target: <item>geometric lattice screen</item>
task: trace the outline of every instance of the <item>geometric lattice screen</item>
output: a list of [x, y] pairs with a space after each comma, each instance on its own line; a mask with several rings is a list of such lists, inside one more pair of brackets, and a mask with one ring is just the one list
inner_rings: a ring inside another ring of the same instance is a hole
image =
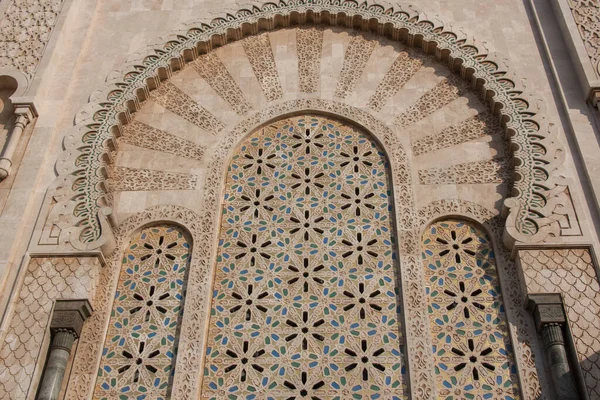
[[422, 255], [424, 262], [428, 307], [432, 337], [438, 393], [440, 399], [497, 399], [510, 400], [519, 398], [515, 365], [510, 343], [509, 334], [492, 245], [484, 232], [468, 222], [459, 220], [444, 220], [432, 224], [424, 234]]
[[168, 225], [161, 225], [143, 229], [135, 234], [123, 256], [123, 260], [98, 376], [94, 398], [110, 400], [117, 399], [165, 399], [169, 398], [171, 384], [177, 347], [178, 329], [183, 309], [185, 279], [191, 253], [191, 242], [182, 228]]
[[406, 398], [406, 383], [397, 289], [395, 243], [391, 213], [389, 176], [386, 158], [373, 140], [353, 127], [318, 115], [285, 119], [260, 129], [242, 143], [233, 158], [227, 175], [203, 381], [202, 399], [397, 399]]

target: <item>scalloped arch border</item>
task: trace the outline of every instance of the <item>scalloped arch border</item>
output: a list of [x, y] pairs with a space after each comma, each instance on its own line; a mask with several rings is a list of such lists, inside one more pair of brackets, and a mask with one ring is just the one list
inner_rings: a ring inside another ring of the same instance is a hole
[[545, 129], [524, 95], [525, 89], [517, 84], [518, 80], [497, 61], [472, 40], [462, 37], [411, 10], [386, 8], [377, 4], [359, 3], [353, 0], [297, 0], [288, 2], [266, 3], [260, 8], [255, 6], [214, 20], [209, 24], [192, 22], [187, 30], [176, 32], [162, 40], [163, 45], [149, 47], [147, 54], [128, 62], [117, 79], [111, 80], [103, 90], [97, 92], [76, 118], [76, 125], [64, 140], [65, 151], [56, 164], [58, 178], [54, 185], [56, 204], [49, 217], [61, 230], [59, 243], [69, 243], [77, 249], [88, 250], [98, 248], [109, 239], [102, 233], [111, 226], [99, 209], [112, 206], [112, 198], [104, 183], [115, 146], [115, 138], [120, 136], [124, 125], [128, 123], [152, 90], [199, 55], [226, 44], [263, 31], [305, 24], [338, 26], [370, 32], [420, 48], [427, 54], [433, 54], [452, 71], [462, 76], [498, 116], [510, 141], [515, 161], [515, 176], [512, 196], [506, 200], [505, 214], [508, 218], [504, 238], [510, 248], [515, 241], [538, 242], [557, 231], [557, 222], [544, 194], [557, 187], [550, 173], [564, 161], [564, 152], [558, 150], [555, 141], [546, 137]]

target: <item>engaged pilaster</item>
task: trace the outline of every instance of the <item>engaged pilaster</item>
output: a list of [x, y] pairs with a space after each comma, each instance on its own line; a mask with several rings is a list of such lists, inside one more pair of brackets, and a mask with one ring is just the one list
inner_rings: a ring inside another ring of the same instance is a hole
[[39, 388], [37, 400], [56, 400], [58, 398], [74, 341], [79, 337], [85, 320], [91, 315], [92, 309], [87, 300], [57, 300], [54, 309], [53, 316], [50, 327], [52, 335], [52, 341], [47, 364], [43, 373], [43, 380]]
[[550, 369], [556, 393], [559, 399], [566, 400], [579, 400], [578, 392], [573, 377], [568, 360], [563, 331], [566, 323], [566, 316], [560, 294], [551, 293], [553, 294], [533, 294], [529, 295], [528, 309], [533, 314], [538, 332], [542, 335], [543, 344], [545, 349], [545, 353]]
[[13, 163], [13, 159], [21, 137], [26, 127], [31, 121], [38, 116], [37, 112], [33, 103], [14, 103], [14, 113], [16, 118], [15, 123], [3, 149], [0, 158], [0, 180], [2, 180], [9, 176]]

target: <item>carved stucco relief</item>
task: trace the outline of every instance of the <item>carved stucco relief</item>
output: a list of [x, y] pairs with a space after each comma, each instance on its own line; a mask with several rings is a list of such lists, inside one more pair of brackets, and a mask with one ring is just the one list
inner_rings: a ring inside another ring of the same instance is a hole
[[[394, 195], [396, 206], [400, 270], [403, 290], [403, 303], [412, 397], [431, 398], [435, 396], [429, 327], [423, 283], [423, 271], [419, 245], [421, 231], [431, 220], [443, 215], [464, 215], [482, 222], [492, 233], [498, 253], [498, 266], [519, 373], [521, 385], [525, 398], [540, 398], [542, 392], [533, 355], [537, 345], [522, 304], [517, 272], [507, 252], [503, 251], [499, 241], [503, 226], [500, 217], [478, 205], [458, 200], [436, 202], [420, 210], [415, 209], [406, 154], [387, 126], [368, 113], [341, 103], [315, 99], [288, 101], [252, 115], [224, 135], [210, 163], [211, 168], [205, 179], [205, 194], [201, 215], [177, 206], [159, 206], [126, 220], [118, 231], [119, 243], [123, 244], [129, 232], [154, 220], [178, 222], [187, 227], [192, 234], [194, 246], [178, 355], [177, 371], [174, 379], [173, 396], [180, 399], [195, 398], [199, 392], [198, 382], [204, 357], [204, 329], [212, 284], [212, 272], [217, 246], [215, 239], [223, 186], [222, 177], [231, 153], [239, 141], [258, 126], [277, 118], [307, 110], [336, 115], [352, 121], [375, 135], [390, 156]], [[100, 349], [111, 301], [110, 294], [114, 289], [116, 269], [111, 266], [113, 277], [103, 281], [102, 299], [97, 300], [102, 308], [94, 317], [89, 329], [82, 335], [83, 353], [77, 357], [74, 374], [69, 389], [69, 398], [80, 398], [90, 391], [100, 354]], [[115, 255], [115, 263], [121, 257]]]
[[34, 75], [46, 47], [63, 6], [64, 0], [11, 0], [0, 20], [0, 68], [14, 68], [22, 72], [30, 78]]
[[429, 135], [413, 143], [412, 148], [413, 154], [417, 156], [430, 152], [446, 148], [477, 139], [493, 135], [500, 135], [502, 132], [501, 126], [491, 112], [485, 111], [449, 127], [436, 134]]
[[125, 128], [122, 136], [118, 140], [119, 143], [125, 143], [147, 149], [164, 152], [180, 157], [184, 157], [200, 161], [203, 157], [206, 149], [189, 140], [178, 137], [168, 132], [160, 130], [138, 121], [131, 121]]
[[110, 176], [107, 182], [110, 189], [116, 191], [139, 191], [162, 190], [192, 190], [196, 188], [197, 176], [192, 174], [168, 172], [157, 170], [127, 168], [125, 167], [113, 167], [110, 172]]
[[323, 38], [323, 30], [314, 28], [310, 29], [299, 29], [296, 35], [298, 59], [299, 87], [300, 91], [308, 93], [316, 92], [320, 90], [321, 61]]
[[500, 183], [509, 181], [511, 174], [511, 160], [508, 158], [499, 158], [490, 160], [456, 164], [450, 167], [432, 168], [419, 171], [419, 183], [424, 185], [441, 184], [449, 184], [453, 183], [462, 184]]
[[367, 40], [361, 35], [359, 34], [353, 37], [345, 54], [343, 65], [335, 92], [335, 96], [343, 99], [351, 92], [352, 92], [364, 69], [368, 61], [375, 46], [375, 42], [371, 40]]
[[435, 87], [424, 95], [413, 105], [406, 110], [396, 119], [395, 124], [400, 128], [405, 127], [426, 117], [456, 99], [467, 91], [466, 86], [462, 80], [456, 76], [451, 75], [444, 79]]
[[254, 72], [262, 88], [264, 94], [269, 101], [275, 101], [283, 96], [283, 90], [281, 86], [273, 55], [273, 51], [271, 45], [268, 35], [261, 35], [257, 36], [253, 36], [243, 40], [243, 47]]
[[600, 76], [600, 3], [596, 0], [568, 0], [571, 11], [584, 44], [586, 51], [594, 70], [596, 76]]
[[[360, 5], [350, 0], [339, 4], [324, 0], [308, 3], [268, 5], [261, 9], [255, 8], [215, 20], [209, 25], [196, 24], [185, 33], [180, 32], [160, 50], [151, 49], [149, 54], [124, 69], [123, 78], [110, 83], [104, 90], [106, 100], [100, 105], [91, 104], [85, 109], [91, 120], [81, 120], [65, 141], [66, 153], [57, 164], [59, 177], [55, 185], [56, 204], [50, 212], [49, 223], [54, 233], [43, 233], [48, 238], [57, 234], [59, 243], [69, 243], [76, 248], [96, 247], [105, 242], [97, 212], [103, 204], [111, 205], [112, 197], [99, 183], [105, 179], [100, 171], [106, 168], [106, 159], [100, 156], [108, 150], [113, 134], [118, 135], [132, 111], [137, 110], [149, 95], [159, 103], [214, 135], [225, 128], [224, 123], [195, 103], [179, 89], [156, 78], [159, 71], [166, 71], [167, 76], [186, 65], [182, 53], [188, 49], [211, 49], [213, 39], [220, 43], [239, 39], [249, 32], [256, 32], [259, 18], [263, 28], [272, 29], [290, 24], [289, 13], [298, 12], [305, 23], [345, 25], [367, 28], [373, 19], [382, 27], [388, 24], [387, 34], [394, 39], [410, 44], [434, 43], [440, 50], [434, 53], [454, 69], [461, 70], [464, 81], [452, 76], [441, 82], [432, 100], [425, 96], [421, 101], [422, 107], [397, 119], [398, 127], [413, 121], [415, 112], [428, 114], [450, 102], [464, 91], [477, 86], [479, 93], [487, 93], [493, 109], [504, 116], [502, 128], [512, 143], [513, 157], [520, 161], [515, 166], [514, 196], [504, 202], [509, 210], [506, 239], [509, 246], [515, 241], [536, 242], [561, 235], [565, 229], [577, 235], [577, 223], [566, 185], [554, 176], [554, 171], [563, 162], [564, 154], [556, 140], [554, 131], [530, 109], [523, 90], [516, 79], [471, 43], [412, 12], [388, 9], [378, 5]], [[268, 36], [264, 35], [246, 37], [242, 43], [254, 72], [268, 100], [280, 99], [282, 92]], [[74, 199], [71, 194], [75, 187], [80, 195]], [[424, 38], [417, 43], [413, 40], [417, 34]]]

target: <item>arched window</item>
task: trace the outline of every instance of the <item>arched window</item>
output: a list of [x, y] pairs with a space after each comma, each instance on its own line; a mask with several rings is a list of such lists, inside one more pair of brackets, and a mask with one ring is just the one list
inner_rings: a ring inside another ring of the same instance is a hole
[[191, 242], [183, 228], [167, 225], [160, 225], [143, 229], [134, 235], [124, 254], [102, 358], [94, 397], [107, 400], [141, 398], [165, 399], [169, 397], [176, 356], [179, 324], [182, 312], [187, 271], [191, 253]]
[[473, 224], [465, 221], [450, 219], [433, 223], [423, 235], [423, 256], [430, 323], [433, 345], [436, 378], [439, 398], [448, 399], [516, 399], [520, 397], [517, 385], [516, 369], [511, 348], [508, 328], [493, 249], [487, 235]]
[[234, 155], [227, 175], [204, 373], [202, 398], [219, 399], [229, 398], [318, 399], [377, 398], [398, 399], [406, 397], [405, 371], [396, 279], [396, 262], [387, 159], [374, 141], [362, 132], [344, 123], [318, 116], [303, 116], [281, 120], [257, 131], [244, 141]]

